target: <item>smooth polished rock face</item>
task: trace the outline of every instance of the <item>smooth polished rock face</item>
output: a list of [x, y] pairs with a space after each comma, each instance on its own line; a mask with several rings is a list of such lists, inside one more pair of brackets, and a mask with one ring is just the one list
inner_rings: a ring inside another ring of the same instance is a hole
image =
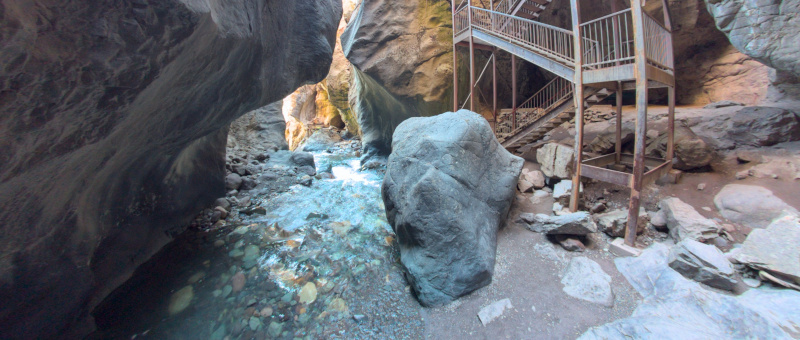
[[356, 10], [340, 38], [344, 55], [352, 64], [349, 98], [350, 107], [358, 120], [365, 152], [361, 163], [365, 163], [374, 156], [385, 156], [391, 152], [392, 135], [396, 127], [406, 119], [419, 116], [431, 116], [452, 108], [452, 92], [453, 80], [451, 6], [448, 1], [438, 0], [427, 1], [417, 0], [400, 1], [364, 0]]
[[800, 61], [797, 57], [800, 53], [800, 46], [797, 42], [797, 34], [800, 30], [800, 0], [706, 0], [707, 8], [716, 21], [717, 27], [728, 36], [731, 43], [739, 50], [751, 57], [775, 69], [792, 73], [796, 76], [800, 76]]
[[331, 63], [336, 29], [342, 11], [338, 0], [301, 0], [288, 2], [183, 0], [145, 1], [32, 1], [2, 3], [0, 98], [0, 226], [0, 338], [81, 337], [94, 327], [87, 313], [138, 266], [171, 239], [169, 229], [186, 224], [198, 210], [224, 194], [224, 159], [227, 127], [236, 117], [280, 99], [301, 85], [323, 80]]
[[450, 112], [427, 118], [411, 118], [400, 124], [395, 132], [392, 147], [382, 188], [382, 195], [388, 220], [396, 234], [402, 262], [407, 272], [406, 277], [421, 304], [427, 306], [443, 305], [490, 283], [494, 269], [497, 232], [507, 215], [516, 192], [516, 186], [524, 160], [509, 153], [497, 141], [490, 126], [482, 116], [466, 110]]

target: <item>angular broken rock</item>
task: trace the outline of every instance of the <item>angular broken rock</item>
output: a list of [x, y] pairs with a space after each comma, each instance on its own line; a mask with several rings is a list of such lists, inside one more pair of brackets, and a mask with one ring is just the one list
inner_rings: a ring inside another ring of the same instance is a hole
[[[595, 219], [600, 231], [605, 233], [610, 236], [615, 237], [623, 237], [625, 232], [628, 216], [628, 209], [618, 209], [606, 213], [595, 215]], [[645, 230], [649, 217], [644, 208], [640, 208], [639, 217], [637, 221], [637, 234], [641, 234]]]
[[728, 184], [715, 196], [714, 201], [722, 216], [733, 222], [739, 223], [754, 228], [763, 228], [769, 225], [772, 220], [781, 216], [784, 212], [796, 214], [798, 211], [773, 194], [770, 190], [759, 186], [736, 184]]
[[719, 227], [717, 223], [702, 216], [691, 206], [675, 197], [671, 197], [663, 200], [659, 203], [660, 208], [664, 212], [670, 236], [677, 242], [687, 238], [693, 239], [701, 242], [716, 237], [718, 234]]
[[737, 284], [735, 269], [722, 252], [715, 246], [703, 244], [699, 242], [689, 239], [685, 239], [671, 249], [669, 257], [669, 266], [685, 277], [692, 280], [706, 284], [709, 286], [733, 292]]
[[508, 298], [506, 298], [501, 300], [493, 302], [493, 303], [483, 308], [479, 311], [478, 316], [483, 326], [485, 326], [499, 317], [503, 314], [506, 309], [512, 309], [513, 306]]
[[734, 256], [734, 260], [753, 268], [766, 271], [781, 277], [790, 279], [795, 283], [800, 283], [800, 219], [795, 215], [784, 215], [773, 222], [765, 229], [755, 229], [748, 236], [740, 250]]
[[545, 179], [544, 175], [541, 170], [527, 171], [523, 170], [522, 176], [520, 177], [529, 183], [531, 183], [535, 189], [542, 189], [545, 185]]
[[567, 146], [555, 143], [548, 143], [537, 150], [536, 155], [537, 162], [541, 165], [541, 170], [545, 176], [563, 179], [568, 179], [572, 177], [572, 173], [574, 154], [574, 149]]
[[611, 278], [608, 274], [604, 272], [598, 263], [586, 257], [575, 257], [570, 262], [561, 282], [564, 286], [563, 291], [573, 297], [608, 307], [612, 307], [614, 303], [614, 295], [610, 286]]
[[528, 229], [535, 232], [544, 233], [554, 235], [585, 235], [597, 232], [597, 226], [588, 212], [581, 211], [558, 216], [552, 216], [541, 214], [524, 213], [520, 215], [518, 222], [523, 222]]

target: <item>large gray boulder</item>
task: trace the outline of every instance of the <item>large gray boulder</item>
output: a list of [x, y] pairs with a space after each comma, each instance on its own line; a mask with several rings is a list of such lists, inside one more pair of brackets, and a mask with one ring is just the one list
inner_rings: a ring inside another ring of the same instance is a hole
[[229, 1], [195, 0], [126, 1], [28, 0], [1, 3], [0, 64], [3, 68], [0, 94], [0, 235], [0, 338], [82, 338], [94, 328], [89, 313], [104, 297], [130, 277], [134, 269], [171, 240], [169, 229], [181, 230], [202, 209], [224, 194], [225, 147], [229, 124], [246, 113], [282, 99], [299, 86], [324, 80], [331, 62], [342, 2], [332, 0], [261, 1], [251, 0]]
[[754, 228], [763, 228], [770, 224], [774, 219], [779, 217], [784, 213], [797, 213], [796, 209], [777, 197], [768, 189], [759, 186], [736, 184], [727, 184], [714, 198], [714, 202], [721, 215], [731, 221], [745, 225]]
[[782, 108], [770, 107], [746, 107], [740, 110], [731, 118], [730, 127], [727, 133], [729, 138], [738, 145], [761, 146], [769, 146], [784, 142], [795, 141], [800, 140], [800, 118], [797, 113]]
[[516, 186], [524, 160], [507, 152], [497, 141], [487, 121], [476, 113], [462, 110], [454, 113], [449, 112], [428, 118], [411, 118], [400, 124], [395, 132], [382, 189], [382, 195], [388, 219], [396, 234], [402, 263], [406, 269], [408, 281], [421, 304], [428, 306], [442, 305], [490, 283], [494, 269], [497, 232], [507, 215], [516, 192]]
[[695, 209], [678, 198], [674, 197], [669, 197], [659, 202], [659, 207], [664, 213], [669, 231], [670, 236], [677, 242], [687, 238], [696, 240], [701, 242], [716, 237], [718, 234], [719, 227], [717, 223], [700, 215]]
[[745, 54], [773, 68], [791, 73], [800, 78], [800, 61], [797, 57], [800, 53], [800, 44], [797, 44], [797, 32], [800, 32], [800, 1], [796, 0], [706, 0], [707, 8], [715, 20], [718, 28], [727, 35], [732, 45]]
[[671, 249], [669, 257], [669, 266], [687, 278], [706, 284], [713, 287], [733, 292], [737, 285], [736, 272], [731, 263], [719, 249], [712, 245], [708, 245], [689, 239], [685, 239]]

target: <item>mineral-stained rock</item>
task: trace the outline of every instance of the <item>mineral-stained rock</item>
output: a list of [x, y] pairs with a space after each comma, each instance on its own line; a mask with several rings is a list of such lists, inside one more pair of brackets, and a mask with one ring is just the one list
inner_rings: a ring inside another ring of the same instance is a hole
[[735, 289], [737, 282], [735, 275], [736, 273], [731, 263], [726, 259], [724, 254], [719, 249], [712, 245], [708, 245], [689, 239], [685, 239], [671, 249], [669, 257], [669, 266], [680, 273], [685, 277], [698, 282], [704, 283], [712, 287], [730, 291]]
[[597, 232], [597, 226], [589, 213], [581, 211], [558, 216], [552, 216], [541, 214], [524, 213], [520, 215], [518, 222], [524, 222], [527, 228], [534, 232], [545, 233], [553, 235], [584, 235]]
[[735, 184], [727, 184], [714, 198], [714, 202], [721, 215], [731, 221], [745, 225], [752, 228], [763, 228], [770, 224], [773, 219], [781, 216], [784, 212], [791, 213], [797, 213], [796, 209], [777, 197], [768, 189], [759, 186]]
[[0, 203], [0, 338], [82, 338], [94, 328], [88, 313], [108, 294], [129, 277], [135, 268], [171, 240], [165, 230], [186, 225], [196, 213], [224, 194], [224, 156], [228, 125], [241, 115], [277, 101], [302, 84], [323, 80], [329, 68], [341, 6], [339, 0], [255, 1], [164, 0], [156, 1], [31, 1], [3, 2], [0, 64], [3, 68], [0, 92]]
[[675, 197], [671, 197], [663, 200], [659, 203], [659, 207], [664, 211], [670, 236], [677, 242], [687, 238], [691, 238], [700, 242], [711, 239], [717, 236], [719, 227], [715, 222], [706, 218], [701, 215], [691, 206]]
[[563, 179], [570, 179], [572, 175], [572, 171], [574, 159], [574, 149], [567, 146], [555, 143], [548, 143], [537, 150], [537, 161], [541, 166], [541, 170], [545, 176]]
[[800, 240], [800, 219], [795, 215], [789, 214], [777, 219], [766, 228], [753, 230], [748, 236], [739, 252], [733, 257], [739, 262], [755, 268], [768, 271], [780, 277], [789, 279], [795, 283], [800, 284]]
[[402, 263], [407, 271], [407, 278], [419, 301], [426, 306], [441, 305], [490, 283], [494, 268], [497, 231], [507, 215], [516, 192], [515, 188], [524, 160], [507, 152], [497, 141], [489, 125], [482, 116], [463, 110], [455, 113], [449, 112], [428, 118], [411, 118], [400, 124], [395, 132], [382, 189], [382, 195], [388, 219], [396, 234]]
[[769, 146], [783, 142], [795, 141], [800, 140], [800, 118], [797, 113], [782, 108], [753, 106], [755, 107], [746, 107], [738, 111], [731, 119], [731, 125], [728, 131], [728, 137], [739, 145], [762, 146]]

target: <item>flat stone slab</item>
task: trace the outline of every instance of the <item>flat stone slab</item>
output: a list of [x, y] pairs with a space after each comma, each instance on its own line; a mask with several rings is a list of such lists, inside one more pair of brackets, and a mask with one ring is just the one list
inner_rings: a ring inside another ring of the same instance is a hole
[[714, 246], [705, 244], [689, 239], [685, 239], [671, 249], [669, 257], [669, 266], [687, 278], [706, 284], [713, 287], [733, 292], [737, 284], [736, 273], [732, 265], [720, 250]]
[[740, 250], [734, 257], [739, 262], [754, 268], [767, 271], [782, 277], [791, 279], [796, 283], [800, 283], [800, 219], [795, 215], [786, 215], [777, 219], [765, 229], [755, 229], [748, 236]]
[[719, 293], [705, 288], [668, 267], [667, 260], [670, 248], [656, 242], [638, 257], [617, 258], [615, 262], [618, 270], [639, 293], [644, 299], [630, 316], [587, 330], [579, 339], [719, 339], [792, 339], [800, 330], [800, 292], [786, 289], [775, 289], [763, 286], [757, 289], [751, 289], [739, 296]]
[[514, 308], [513, 306], [508, 298], [506, 298], [501, 300], [493, 302], [493, 303], [481, 309], [478, 314], [478, 317], [482, 324], [485, 326], [492, 322], [503, 314], [505, 310]]
[[523, 222], [529, 230], [536, 232], [554, 235], [584, 235], [597, 232], [597, 226], [588, 212], [577, 212], [556, 216], [552, 216], [541, 214], [524, 213], [520, 215], [518, 222]]
[[561, 281], [564, 286], [563, 291], [573, 297], [608, 307], [612, 307], [614, 303], [614, 296], [610, 285], [611, 281], [611, 277], [603, 271], [599, 264], [589, 258], [583, 257], [576, 257], [571, 260]]

